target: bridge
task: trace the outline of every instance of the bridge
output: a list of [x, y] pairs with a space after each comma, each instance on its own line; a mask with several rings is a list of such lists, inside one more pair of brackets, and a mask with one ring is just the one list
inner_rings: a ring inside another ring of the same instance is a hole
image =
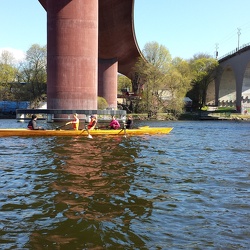
[[226, 107], [233, 107], [239, 112], [245, 113], [246, 112], [250, 113], [250, 42], [249, 44], [245, 44], [224, 56], [219, 59], [219, 63], [221, 70], [217, 75], [215, 81], [210, 84], [207, 93], [207, 104], [212, 105]]
[[[142, 57], [135, 36], [133, 20], [134, 0], [49, 0], [38, 0], [47, 12], [47, 106], [49, 110], [58, 109], [97, 110], [97, 96], [105, 97], [110, 107], [116, 109], [117, 105], [117, 71], [127, 76], [131, 79], [136, 76], [133, 69], [138, 57]], [[208, 93], [206, 102], [210, 105], [225, 106], [235, 107], [236, 111], [250, 110], [250, 45], [246, 44], [218, 60], [223, 71], [217, 76], [215, 81], [209, 85]]]
[[117, 72], [121, 73], [133, 79], [134, 74], [133, 69], [138, 57], [142, 56], [135, 37], [133, 12], [134, 10], [134, 0], [45, 0], [38, 0], [47, 13], [47, 105], [48, 109], [97, 110], [97, 96], [104, 97], [107, 101], [110, 108], [117, 109]]

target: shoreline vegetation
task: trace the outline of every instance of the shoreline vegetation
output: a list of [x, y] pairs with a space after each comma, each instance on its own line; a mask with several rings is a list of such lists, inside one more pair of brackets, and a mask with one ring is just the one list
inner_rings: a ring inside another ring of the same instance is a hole
[[169, 114], [162, 113], [149, 117], [145, 114], [133, 114], [134, 120], [162, 120], [170, 121], [191, 120], [240, 120], [245, 120], [250, 121], [250, 115], [248, 114], [244, 115], [239, 113], [223, 112], [215, 112], [200, 111], [196, 112], [186, 112], [182, 114], [177, 118]]
[[[243, 114], [227, 111], [221, 110], [220, 112], [219, 110], [215, 111], [204, 111], [200, 110], [202, 111], [192, 112], [186, 112], [182, 114], [177, 118], [171, 114], [165, 113], [158, 113], [154, 115], [149, 115], [145, 113], [143, 114], [130, 114], [132, 115], [134, 120], [159, 120], [164, 121], [162, 120], [168, 121], [189, 120], [240, 120], [238, 121], [243, 120], [250, 121], [250, 114]], [[0, 113], [0, 119], [16, 119], [16, 115], [14, 114], [8, 114]]]

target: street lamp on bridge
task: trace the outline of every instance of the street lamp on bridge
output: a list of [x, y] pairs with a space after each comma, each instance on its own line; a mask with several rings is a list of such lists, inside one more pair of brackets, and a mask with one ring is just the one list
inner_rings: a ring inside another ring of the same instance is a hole
[[241, 34], [240, 30], [242, 29], [238, 28], [237, 27], [238, 31], [237, 33], [238, 35], [238, 51], [239, 49], [239, 39]]

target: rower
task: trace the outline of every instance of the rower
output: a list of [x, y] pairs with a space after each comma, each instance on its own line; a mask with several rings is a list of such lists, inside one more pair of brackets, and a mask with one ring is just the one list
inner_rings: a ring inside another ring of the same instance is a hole
[[27, 129], [34, 130], [44, 130], [44, 128], [42, 127], [37, 126], [36, 119], [37, 121], [37, 116], [34, 114], [33, 113], [32, 118], [29, 122], [27, 127], [29, 128]]
[[91, 119], [87, 127], [88, 127], [88, 130], [94, 130], [97, 123], [96, 117], [93, 115], [91, 115], [90, 119], [91, 117]]
[[74, 115], [74, 120], [66, 123], [65, 125], [72, 124], [74, 130], [78, 130], [79, 126], [79, 121], [78, 114], [74, 113], [73, 117]]
[[133, 124], [133, 120], [131, 115], [129, 115], [127, 120], [125, 124], [125, 125], [127, 129], [131, 129]]
[[120, 123], [119, 125], [118, 119], [117, 121], [115, 116], [112, 116], [112, 119], [109, 125], [109, 126], [111, 129], [115, 129], [115, 130], [120, 128]]

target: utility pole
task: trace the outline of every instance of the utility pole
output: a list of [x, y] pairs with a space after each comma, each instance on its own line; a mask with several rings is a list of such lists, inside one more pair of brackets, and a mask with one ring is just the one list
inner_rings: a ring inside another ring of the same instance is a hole
[[218, 50], [219, 46], [218, 45], [220, 44], [216, 43], [215, 46], [215, 56], [217, 60], [218, 54]]
[[236, 28], [238, 29], [237, 35], [238, 33], [238, 51], [239, 49], [239, 42], [240, 38], [239, 40], [241, 33], [240, 31], [242, 30], [240, 28]]

